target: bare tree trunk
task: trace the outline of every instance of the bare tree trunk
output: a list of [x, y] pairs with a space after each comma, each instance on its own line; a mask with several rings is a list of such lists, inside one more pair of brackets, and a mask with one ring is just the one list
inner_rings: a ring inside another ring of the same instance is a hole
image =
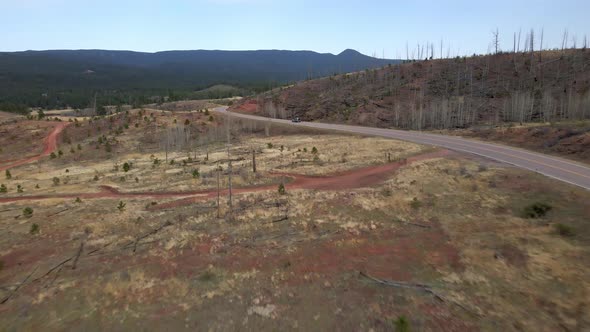
[[409, 53], [408, 42], [406, 42], [406, 60], [409, 61]]
[[232, 185], [232, 163], [230, 154], [231, 134], [231, 120], [229, 116], [226, 117], [227, 121], [227, 154], [229, 162], [228, 165], [228, 182], [229, 214], [231, 220], [233, 218]]
[[166, 140], [165, 151], [165, 155], [166, 163], [168, 163], [168, 155], [169, 141], [168, 132], [166, 132]]
[[218, 165], [217, 170], [217, 218], [220, 218], [220, 170]]
[[499, 32], [498, 27], [493, 33], [494, 40], [493, 41], [495, 49], [495, 53], [493, 54], [498, 54], [499, 44]]
[[256, 164], [255, 149], [252, 149], [252, 161], [253, 173], [256, 173]]
[[233, 216], [233, 210], [232, 191], [232, 162], [230, 159], [229, 163], [229, 167], [228, 171], [229, 173], [228, 180], [228, 185], [229, 193], [228, 191], [229, 199], [229, 208], [230, 218], [234, 217]]
[[[513, 53], [516, 53], [516, 33], [514, 33], [513, 40]], [[514, 57], [513, 55], [513, 59], [514, 61]]]
[[518, 36], [517, 48], [517, 52], [520, 52], [520, 48], [521, 34], [521, 29], [519, 29]]

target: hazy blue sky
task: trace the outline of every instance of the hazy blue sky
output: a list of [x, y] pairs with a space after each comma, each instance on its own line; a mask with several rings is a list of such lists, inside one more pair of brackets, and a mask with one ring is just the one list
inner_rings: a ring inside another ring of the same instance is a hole
[[450, 44], [453, 53], [486, 52], [491, 44], [492, 32], [497, 26], [500, 30], [502, 48], [511, 50], [513, 33], [519, 29], [545, 31], [545, 43], [554, 46], [560, 45], [564, 28], [570, 29], [570, 37], [576, 36], [579, 46], [586, 33], [590, 38], [590, 0], [530, 0], [458, 1], [329, 0], [75, 0], [0, 0], [0, 51], [9, 51], [53, 49], [120, 49], [142, 51], [154, 51], [178, 49], [224, 49], [231, 50], [264, 49], [312, 50], [322, 52], [338, 53], [347, 48], [353, 48], [370, 55], [405, 58], [406, 41], [412, 46], [429, 41], [435, 42], [438, 57], [441, 37], [444, 41], [444, 54]]

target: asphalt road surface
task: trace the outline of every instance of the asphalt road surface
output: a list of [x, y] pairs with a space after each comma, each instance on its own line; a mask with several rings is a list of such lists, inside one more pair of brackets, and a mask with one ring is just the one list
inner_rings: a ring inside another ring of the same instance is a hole
[[213, 110], [235, 117], [298, 126], [346, 132], [397, 139], [427, 145], [437, 146], [456, 151], [469, 153], [485, 157], [539, 173], [552, 178], [590, 190], [590, 167], [565, 159], [498, 144], [483, 142], [459, 137], [419, 132], [346, 125], [306, 122], [294, 123], [289, 120], [274, 119], [231, 112], [227, 112], [227, 107], [218, 107]]

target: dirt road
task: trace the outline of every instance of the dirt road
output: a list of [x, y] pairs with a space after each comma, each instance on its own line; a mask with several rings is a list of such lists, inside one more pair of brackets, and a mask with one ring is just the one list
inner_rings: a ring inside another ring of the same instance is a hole
[[[450, 152], [447, 149], [410, 157], [403, 161], [362, 168], [325, 176], [310, 176], [287, 173], [272, 173], [274, 177], [284, 176], [292, 180], [285, 185], [287, 190], [295, 189], [338, 190], [352, 189], [373, 186], [385, 181], [395, 170], [417, 161], [447, 156]], [[177, 197], [182, 199], [175, 201], [157, 205], [149, 209], [161, 209], [177, 207], [216, 197], [217, 191], [212, 189], [196, 191], [184, 191], [174, 192], [170, 191], [156, 192], [122, 192], [111, 186], [100, 186], [99, 191], [90, 193], [78, 193], [22, 196], [8, 197], [0, 197], [0, 203], [52, 199], [89, 199], [112, 198], [122, 199], [127, 198], [149, 198], [160, 199]], [[235, 194], [277, 190], [277, 184], [269, 185], [238, 188], [234, 188], [231, 193]], [[225, 189], [220, 192], [225, 195], [228, 191]]]
[[293, 123], [288, 120], [274, 119], [231, 112], [227, 112], [227, 107], [219, 107], [212, 110], [221, 113], [241, 118], [306, 127], [346, 132], [397, 139], [416, 143], [441, 147], [456, 151], [469, 153], [485, 157], [526, 169], [590, 190], [590, 167], [565, 159], [512, 147], [472, 140], [458, 137], [419, 132], [345, 125], [309, 122]]
[[54, 128], [47, 137], [43, 140], [43, 150], [41, 154], [29, 157], [13, 162], [9, 164], [0, 166], [0, 171], [4, 171], [11, 168], [30, 163], [38, 160], [44, 157], [49, 155], [57, 149], [57, 139], [59, 135], [70, 123], [68, 122], [57, 122]]

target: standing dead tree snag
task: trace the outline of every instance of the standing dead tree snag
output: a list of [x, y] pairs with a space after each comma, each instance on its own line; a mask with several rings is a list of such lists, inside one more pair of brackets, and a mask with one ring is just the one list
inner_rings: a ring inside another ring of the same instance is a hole
[[228, 167], [228, 196], [229, 212], [228, 210], [230, 220], [233, 219], [233, 212], [232, 189], [232, 162], [230, 153], [231, 141], [231, 118], [228, 116], [226, 116], [227, 125], [226, 127], [227, 133], [226, 131], [227, 137], [227, 145]]
[[252, 149], [252, 163], [253, 173], [256, 173], [257, 169], [256, 171], [256, 154], [255, 149]]
[[217, 178], [217, 218], [220, 218], [220, 177], [221, 169], [219, 166], [216, 168]]
[[497, 27], [496, 30], [492, 32], [493, 36], [493, 43], [495, 50], [495, 54], [498, 54], [499, 50], [499, 31]]

